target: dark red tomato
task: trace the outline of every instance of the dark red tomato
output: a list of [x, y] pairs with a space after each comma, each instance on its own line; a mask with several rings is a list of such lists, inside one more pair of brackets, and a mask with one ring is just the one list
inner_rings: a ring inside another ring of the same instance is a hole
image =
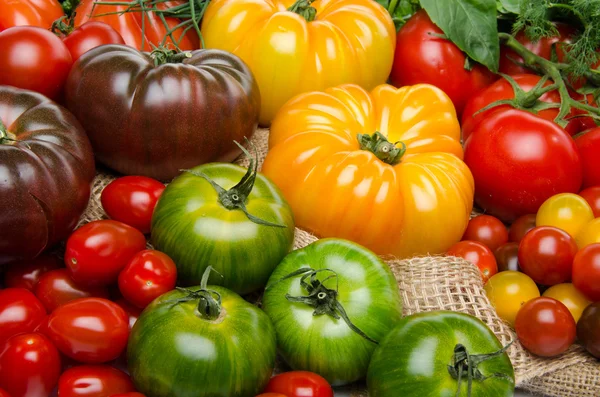
[[512, 224], [509, 229], [509, 242], [520, 242], [525, 235], [531, 230], [536, 227], [536, 214], [527, 214], [521, 216], [515, 220]]
[[579, 195], [585, 199], [588, 203], [592, 209], [595, 218], [600, 217], [600, 185], [588, 188], [580, 192]]
[[128, 316], [129, 322], [129, 329], [131, 329], [141, 314], [142, 309], [138, 308], [127, 301], [123, 298], [114, 301], [120, 306], [121, 306]]
[[[109, 397], [147, 397], [143, 394], [138, 392], [127, 392], [129, 393], [124, 393], [114, 394]], [[285, 397], [284, 395], [283, 397]]]
[[41, 329], [53, 342], [63, 354], [80, 362], [93, 364], [106, 362], [116, 359], [122, 352], [126, 346], [129, 333], [129, 321], [127, 313], [117, 304], [102, 298], [84, 298], [71, 301], [59, 307], [49, 315], [47, 322]]
[[114, 220], [100, 220], [88, 223], [74, 232], [67, 241], [65, 256], [65, 263], [74, 281], [80, 285], [95, 286], [109, 285], [116, 282], [120, 272], [135, 255], [146, 248], [146, 240], [143, 234], [135, 228]]
[[3, 389], [0, 388], [0, 397], [11, 397], [9, 393], [8, 395], [8, 392]]
[[446, 255], [450, 256], [461, 257], [477, 266], [481, 273], [484, 283], [486, 283], [488, 279], [498, 272], [496, 260], [492, 251], [482, 243], [475, 241], [464, 240], [454, 245], [447, 251]]
[[518, 259], [519, 243], [515, 242], [509, 242], [497, 248], [494, 252], [498, 268], [498, 272], [507, 271], [521, 271]]
[[124, 176], [113, 181], [103, 189], [101, 196], [101, 202], [104, 209], [110, 218], [124, 223], [136, 228], [145, 234], [150, 233], [152, 215], [157, 202], [165, 188], [164, 184], [154, 179], [141, 176]]
[[398, 87], [424, 83], [435, 85], [444, 91], [452, 100], [459, 116], [461, 114], [468, 99], [497, 79], [494, 75], [481, 65], [475, 64], [471, 71], [464, 69], [466, 56], [457, 46], [450, 41], [439, 37], [443, 32], [430, 19], [425, 11], [421, 10], [414, 15], [409, 20], [398, 32], [396, 45], [395, 56], [390, 78], [393, 84]]
[[175, 288], [177, 277], [177, 269], [175, 264], [169, 256], [159, 251], [153, 250], [147, 250], [137, 253], [125, 268], [119, 275], [118, 281], [119, 289], [124, 298], [139, 308], [144, 308], [157, 297]]
[[21, 288], [7, 288], [0, 291], [0, 348], [8, 338], [14, 335], [31, 332], [38, 327], [46, 317], [46, 310], [42, 304], [31, 291]]
[[267, 393], [279, 393], [289, 397], [333, 397], [333, 390], [327, 381], [319, 375], [311, 372], [303, 371], [292, 371], [280, 374], [276, 376], [272, 377], [264, 391]]
[[572, 264], [578, 249], [575, 239], [566, 232], [560, 229], [549, 226], [542, 226], [531, 229], [520, 242], [518, 254], [518, 260], [522, 271], [533, 279], [536, 283], [547, 286], [550, 286], [570, 281], [572, 273]]
[[583, 312], [577, 324], [577, 337], [579, 341], [590, 354], [599, 359], [600, 359], [600, 302], [596, 302], [588, 306]]
[[58, 395], [61, 397], [105, 397], [125, 393], [135, 392], [134, 386], [128, 375], [119, 369], [105, 365], [83, 365], [68, 369], [60, 377], [58, 385]]
[[38, 92], [54, 100], [59, 99], [73, 62], [70, 54], [66, 46], [56, 35], [45, 29], [36, 27], [14, 27], [0, 32], [0, 77], [0, 85], [12, 86]]
[[48, 30], [52, 25], [54, 21], [64, 16], [63, 10], [58, 0], [18, 0], [8, 1], [4, 0], [0, 2], [0, 31], [16, 26], [37, 26]]
[[579, 191], [582, 181], [582, 168], [580, 156], [573, 140], [560, 126], [524, 111], [512, 109], [496, 111], [484, 119], [472, 132], [465, 144], [465, 162], [472, 171], [475, 183], [475, 202], [488, 213], [495, 216], [506, 222], [510, 222], [523, 215], [535, 213], [545, 200], [558, 193], [575, 193]]
[[13, 263], [7, 268], [4, 279], [4, 286], [10, 288], [24, 288], [33, 291], [41, 276], [47, 272], [62, 267], [62, 263], [56, 256], [48, 254], [44, 254], [34, 259]]
[[583, 293], [587, 298], [594, 302], [600, 301], [600, 243], [595, 243], [587, 246], [578, 252], [573, 262], [573, 271], [572, 273], [573, 283], [577, 289]]
[[493, 251], [508, 241], [508, 231], [505, 225], [497, 218], [487, 215], [480, 215], [471, 219], [461, 240], [468, 240], [481, 242]]
[[515, 330], [519, 339], [523, 346], [533, 354], [544, 357], [551, 357], [556, 356], [566, 351], [574, 342], [576, 338], [576, 324], [574, 318], [565, 305], [556, 299], [544, 297], [539, 297], [529, 301], [523, 305], [517, 314], [515, 325]]
[[72, 279], [67, 269], [57, 269], [45, 273], [40, 279], [35, 290], [35, 294], [42, 303], [48, 312], [51, 312], [60, 306], [70, 301], [81, 298], [90, 297], [94, 297], [109, 298], [109, 291], [104, 287], [83, 287], [76, 284]]
[[594, 186], [600, 186], [600, 127], [598, 127], [587, 131], [576, 136], [575, 141], [580, 153], [583, 167], [583, 188], [593, 187]]
[[14, 397], [49, 396], [57, 384], [61, 370], [61, 360], [58, 350], [47, 337], [39, 333], [28, 333], [13, 336], [5, 343], [3, 348], [0, 352], [0, 386]]
[[85, 23], [74, 30], [63, 39], [63, 41], [71, 54], [73, 61], [74, 62], [86, 52], [101, 45], [112, 44], [125, 44], [124, 40], [118, 32], [112, 27], [105, 23], [97, 21], [91, 21]]

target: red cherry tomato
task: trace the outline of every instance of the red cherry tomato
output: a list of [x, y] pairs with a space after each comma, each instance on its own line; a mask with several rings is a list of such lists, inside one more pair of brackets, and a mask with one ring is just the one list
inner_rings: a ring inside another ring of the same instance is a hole
[[74, 30], [63, 39], [63, 41], [71, 54], [73, 61], [74, 62], [80, 58], [84, 53], [98, 46], [109, 44], [117, 44], [126, 45], [120, 34], [112, 27], [105, 23], [97, 21], [91, 21], [85, 23]]
[[26, 0], [8, 1], [4, 0], [0, 2], [0, 31], [16, 26], [37, 26], [48, 30], [52, 25], [54, 21], [65, 15], [61, 6], [58, 0]]
[[494, 253], [497, 263], [498, 268], [498, 272], [507, 271], [521, 271], [518, 260], [519, 243], [515, 242], [509, 242], [497, 248]]
[[119, 369], [105, 365], [83, 365], [68, 369], [60, 377], [58, 387], [58, 395], [61, 397], [104, 397], [127, 393], [135, 392], [134, 386], [128, 375]]
[[529, 276], [537, 283], [543, 285], [550, 286], [570, 281], [571, 277], [573, 261], [578, 250], [577, 244], [574, 238], [564, 231], [555, 227], [547, 226], [541, 226], [533, 229], [520, 241], [518, 256], [520, 266], [523, 272]]
[[127, 392], [129, 393], [124, 393], [114, 394], [109, 397], [147, 397], [143, 394], [138, 392]]
[[475, 241], [464, 240], [454, 245], [447, 251], [446, 255], [450, 256], [461, 257], [477, 266], [480, 270], [484, 283], [486, 283], [488, 279], [498, 272], [496, 260], [492, 251], [482, 243]]
[[577, 135], [575, 138], [575, 142], [579, 150], [581, 156], [583, 168], [583, 188], [586, 188], [596, 186], [600, 186], [600, 127], [598, 127]]
[[600, 185], [598, 186], [590, 187], [580, 192], [579, 195], [585, 199], [588, 203], [592, 209], [595, 218], [600, 217]]
[[14, 335], [32, 332], [39, 326], [46, 317], [46, 310], [42, 304], [31, 291], [21, 288], [8, 288], [0, 291], [0, 348], [8, 338]]
[[536, 227], [536, 214], [527, 214], [518, 218], [514, 221], [510, 227], [509, 232], [509, 242], [520, 242], [525, 235], [531, 230]]
[[481, 242], [493, 251], [508, 241], [508, 231], [505, 225], [497, 218], [487, 215], [480, 215], [471, 219], [461, 240], [468, 240]]
[[62, 265], [61, 261], [54, 255], [44, 254], [35, 259], [11, 264], [6, 271], [4, 279], [4, 285], [8, 288], [24, 288], [33, 292], [41, 276], [48, 271], [60, 268]]
[[583, 293], [587, 298], [594, 302], [600, 301], [600, 243], [595, 243], [587, 246], [578, 252], [573, 262], [573, 274], [572, 272], [573, 283], [577, 289]]
[[53, 342], [63, 354], [79, 362], [92, 364], [108, 362], [117, 358], [122, 353], [126, 346], [129, 334], [129, 319], [125, 311], [118, 304], [102, 298], [82, 298], [67, 303], [57, 308], [48, 318], [47, 322], [41, 329]]
[[276, 376], [272, 377], [264, 391], [268, 393], [279, 393], [289, 397], [333, 397], [333, 390], [327, 381], [319, 375], [311, 372], [303, 371], [292, 371], [280, 374]]
[[129, 322], [129, 329], [131, 330], [133, 326], [141, 314], [142, 309], [138, 308], [127, 301], [123, 298], [114, 301], [120, 306], [121, 306], [128, 316]]
[[7, 85], [30, 90], [38, 92], [52, 99], [58, 99], [62, 92], [63, 87], [73, 62], [70, 53], [60, 38], [49, 31], [39, 27], [14, 27], [0, 32], [0, 77], [0, 85]]
[[59, 352], [47, 337], [39, 333], [28, 333], [13, 336], [5, 343], [3, 348], [0, 352], [0, 386], [14, 397], [49, 396], [57, 384], [61, 370], [61, 362]]
[[104, 287], [83, 287], [76, 284], [71, 278], [67, 269], [57, 269], [45, 273], [40, 279], [35, 290], [35, 294], [42, 303], [48, 312], [51, 312], [60, 306], [70, 301], [81, 298], [90, 297], [94, 297], [109, 298], [109, 291]]
[[544, 297], [540, 297], [531, 300], [524, 304], [517, 314], [515, 325], [515, 329], [518, 337], [523, 346], [532, 353], [544, 357], [551, 357], [556, 356], [566, 351], [574, 342], [576, 338], [576, 323], [567, 307], [556, 299]]
[[88, 223], [77, 230], [69, 237], [66, 247], [65, 262], [71, 276], [76, 283], [89, 286], [108, 285], [116, 282], [120, 272], [135, 255], [146, 248], [146, 239], [141, 232], [121, 222], [110, 220], [101, 220]]

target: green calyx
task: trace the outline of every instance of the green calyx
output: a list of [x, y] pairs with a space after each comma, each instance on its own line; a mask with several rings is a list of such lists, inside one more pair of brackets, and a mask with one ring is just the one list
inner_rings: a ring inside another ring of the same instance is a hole
[[[371, 152], [379, 159], [389, 165], [395, 165], [399, 163], [407, 150], [406, 145], [402, 142], [390, 143], [384, 135], [379, 132], [375, 132], [373, 135], [365, 134], [358, 134], [357, 137], [361, 150], [366, 150]], [[396, 146], [400, 143], [401, 147]]]
[[317, 11], [311, 4], [315, 1], [313, 0], [297, 0], [292, 6], [288, 8], [288, 10], [297, 14], [303, 17], [306, 21], [311, 22], [315, 20]]
[[16, 142], [17, 142], [16, 136], [8, 131], [1, 119], [0, 120], [0, 144], [12, 144]]
[[51, 28], [52, 32], [60, 37], [63, 36], [67, 36], [75, 30], [74, 24], [75, 14], [74, 12], [72, 17], [63, 16], [53, 22]]
[[190, 51], [181, 52], [174, 50], [169, 49], [165, 47], [157, 47], [150, 53], [150, 57], [154, 60], [154, 65], [157, 66], [169, 63], [182, 63], [186, 59], [193, 57]]

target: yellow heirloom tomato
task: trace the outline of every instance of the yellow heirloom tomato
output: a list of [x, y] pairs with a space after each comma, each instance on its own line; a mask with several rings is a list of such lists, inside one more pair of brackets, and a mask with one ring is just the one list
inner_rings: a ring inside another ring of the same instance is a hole
[[353, 83], [371, 89], [387, 80], [392, 67], [396, 36], [394, 24], [388, 12], [374, 0], [212, 0], [206, 10], [200, 30], [206, 47], [222, 49], [236, 54], [248, 64], [258, 83], [262, 97], [260, 121], [261, 125], [269, 125], [278, 110], [287, 100], [300, 93], [323, 89], [345, 83]]
[[441, 90], [433, 86], [423, 84], [397, 89], [389, 85], [380, 85], [369, 92], [356, 85], [344, 85], [317, 92], [301, 94], [290, 101], [280, 110], [271, 127], [269, 150], [261, 170], [279, 186], [293, 210], [298, 226], [321, 237], [337, 237], [354, 241], [382, 255], [392, 255], [402, 258], [420, 254], [444, 252], [461, 238], [467, 226], [473, 202], [474, 184], [471, 172], [462, 160], [463, 152], [460, 142], [460, 128], [452, 102]]

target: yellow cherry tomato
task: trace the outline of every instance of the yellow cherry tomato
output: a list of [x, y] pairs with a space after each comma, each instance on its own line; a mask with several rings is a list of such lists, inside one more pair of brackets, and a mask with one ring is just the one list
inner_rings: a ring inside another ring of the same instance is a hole
[[484, 289], [490, 302], [495, 308], [498, 316], [514, 327], [515, 320], [518, 312], [523, 305], [530, 300], [540, 296], [539, 290], [535, 282], [528, 276], [523, 273], [516, 271], [503, 271], [491, 277], [485, 285]]
[[571, 193], [564, 193], [555, 195], [546, 200], [538, 210], [536, 218], [536, 226], [551, 226], [559, 228], [565, 231], [575, 238], [581, 229], [587, 224], [594, 219], [593, 210], [585, 199], [578, 195]]
[[576, 237], [576, 241], [578, 246], [580, 250], [588, 245], [596, 243], [600, 243], [600, 218], [597, 218], [587, 223], [578, 233]]
[[572, 283], [564, 283], [555, 285], [550, 288], [543, 293], [543, 296], [553, 298], [560, 301], [568, 308], [576, 322], [578, 321], [582, 313], [587, 306], [592, 303], [578, 290], [575, 287]]

